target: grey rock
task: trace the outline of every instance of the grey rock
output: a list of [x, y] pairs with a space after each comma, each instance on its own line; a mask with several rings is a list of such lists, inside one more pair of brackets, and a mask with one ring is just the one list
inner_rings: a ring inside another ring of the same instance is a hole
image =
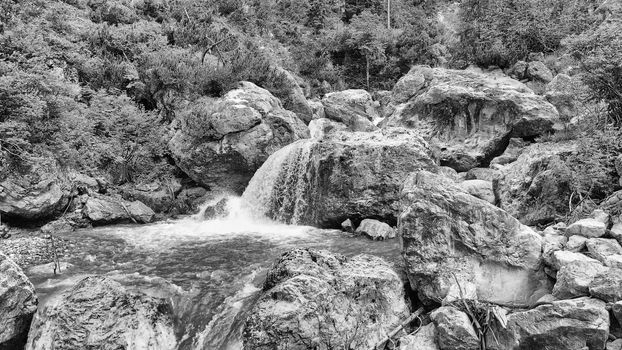
[[606, 225], [601, 221], [591, 218], [586, 218], [588, 219], [583, 219], [573, 223], [574, 224], [569, 225], [566, 231], [567, 235], [578, 235], [590, 238], [594, 238], [601, 237], [606, 234]]
[[553, 80], [553, 74], [543, 62], [538, 61], [534, 61], [529, 63], [526, 73], [527, 77], [537, 81], [547, 83]]
[[353, 89], [326, 94], [322, 100], [324, 107], [326, 118], [339, 122], [345, 125], [352, 131], [372, 131], [377, 129], [373, 122], [379, 118], [379, 114], [374, 105], [372, 97], [367, 91], [360, 89]]
[[622, 254], [622, 247], [615, 239], [595, 238], [591, 238], [586, 241], [586, 246], [591, 256], [603, 263], [605, 263], [608, 257]]
[[561, 267], [557, 274], [557, 279], [553, 291], [553, 295], [559, 299], [568, 299], [579, 296], [590, 296], [589, 288], [596, 276], [608, 270], [608, 268], [597, 262], [583, 261], [575, 261]]
[[436, 327], [437, 337], [437, 342], [440, 350], [476, 350], [480, 348], [480, 344], [479, 339], [466, 313], [452, 307], [440, 307], [431, 313], [430, 316]]
[[400, 350], [440, 350], [436, 342], [437, 334], [436, 327], [433, 322], [421, 327], [418, 332], [412, 335], [408, 335], [400, 338]]
[[148, 207], [139, 201], [129, 202], [123, 200], [110, 197], [104, 197], [96, 198], [90, 197], [85, 204], [83, 210], [84, 216], [90, 220], [94, 224], [100, 225], [118, 223], [129, 223], [133, 222], [142, 223], [151, 223], [155, 218], [155, 213]]
[[384, 240], [394, 238], [396, 237], [396, 232], [394, 228], [387, 224], [373, 219], [364, 219], [360, 224], [356, 230], [356, 233], [365, 235], [374, 240]]
[[495, 196], [493, 190], [493, 186], [492, 182], [484, 180], [466, 180], [457, 185], [462, 189], [473, 196], [486, 201], [492, 204], [495, 204]]
[[574, 236], [570, 236], [566, 245], [566, 250], [573, 252], [580, 252], [586, 249], [586, 243], [588, 239], [588, 238], [582, 236], [576, 235], [572, 235]]
[[614, 303], [622, 300], [622, 269], [615, 268], [611, 268], [595, 276], [589, 288], [590, 294], [594, 297], [605, 301]]

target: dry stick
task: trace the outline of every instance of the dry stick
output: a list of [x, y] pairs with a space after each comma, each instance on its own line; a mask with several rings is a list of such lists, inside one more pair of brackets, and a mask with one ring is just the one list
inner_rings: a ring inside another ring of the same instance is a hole
[[455, 274], [452, 271], [452, 275], [459, 289], [460, 296], [461, 300], [473, 322], [476, 328], [476, 330], [479, 336], [482, 343], [480, 344], [482, 349], [486, 348], [485, 347], [485, 340], [483, 337], [483, 333], [482, 328], [477, 319], [474, 312], [471, 309], [466, 302], [464, 296], [463, 291], [459, 282]]
[[138, 222], [134, 218], [130, 212], [127, 208], [124, 203], [120, 202], [119, 202], [132, 221], [137, 224]]
[[424, 308], [419, 308], [404, 321], [396, 328], [392, 331], [384, 338], [377, 343], [372, 349], [372, 350], [381, 349], [384, 344], [392, 338], [406, 326], [424, 312]]

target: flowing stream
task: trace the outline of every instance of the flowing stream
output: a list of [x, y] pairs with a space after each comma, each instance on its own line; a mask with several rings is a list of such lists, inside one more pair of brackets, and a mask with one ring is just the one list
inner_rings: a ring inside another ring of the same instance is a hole
[[65, 260], [73, 265], [57, 277], [48, 273], [30, 274], [43, 304], [51, 296], [73, 285], [78, 280], [89, 274], [106, 274], [132, 289], [173, 300], [179, 321], [178, 334], [180, 341], [178, 349], [242, 349], [241, 333], [246, 315], [259, 294], [266, 271], [282, 253], [292, 248], [309, 247], [324, 249], [350, 256], [362, 253], [379, 255], [393, 262], [398, 262], [399, 250], [397, 240], [379, 242], [333, 230], [322, 230], [310, 227], [285, 225], [252, 216], [239, 198], [229, 198], [228, 218], [209, 221], [202, 220], [200, 215], [179, 220], [146, 225], [113, 226], [81, 230], [56, 236], [71, 242], [70, 252]]

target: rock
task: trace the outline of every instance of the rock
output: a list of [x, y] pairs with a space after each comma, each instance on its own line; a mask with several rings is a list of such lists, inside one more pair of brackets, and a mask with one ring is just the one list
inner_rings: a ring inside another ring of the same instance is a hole
[[462, 182], [458, 186], [468, 193], [475, 197], [479, 198], [488, 202], [495, 205], [495, 195], [494, 195], [492, 182], [483, 180], [467, 180]]
[[608, 270], [608, 268], [597, 262], [585, 261], [575, 261], [561, 267], [557, 274], [557, 279], [553, 291], [553, 295], [559, 299], [568, 299], [579, 296], [590, 296], [589, 288], [596, 276]]
[[174, 208], [176, 203], [175, 200], [177, 195], [181, 192], [182, 187], [178, 180], [171, 180], [165, 183], [155, 182], [144, 185], [139, 185], [124, 192], [123, 198], [130, 201], [135, 201], [137, 200], [145, 204], [155, 212], [160, 213], [170, 212]]
[[533, 61], [528, 64], [528, 67], [526, 72], [526, 76], [531, 79], [542, 82], [547, 83], [553, 80], [553, 75], [543, 62], [539, 61]]
[[543, 239], [542, 248], [544, 261], [550, 265], [553, 265], [553, 252], [563, 250], [568, 240], [567, 237], [556, 234], [544, 234]]
[[6, 178], [0, 180], [0, 213], [5, 221], [8, 219], [21, 220], [41, 220], [53, 217], [60, 213], [63, 208], [67, 205], [70, 192], [64, 189], [59, 178], [59, 170], [54, 160], [46, 158], [42, 158], [33, 163], [29, 171], [25, 174], [14, 172], [10, 173]]
[[465, 180], [483, 180], [491, 182], [500, 175], [500, 171], [494, 169], [488, 168], [474, 168], [466, 172]]
[[[600, 208], [607, 212], [614, 213], [622, 213], [622, 190], [620, 190], [615, 192], [608, 197], [600, 204]], [[621, 223], [619, 218], [616, 220], [614, 220], [614, 226]]]
[[618, 255], [622, 254], [622, 247], [615, 239], [595, 238], [591, 238], [586, 241], [586, 246], [591, 256], [603, 263], [605, 263], [608, 257], [614, 255]]
[[614, 315], [614, 316], [619, 323], [622, 324], [622, 301], [617, 301], [619, 302], [615, 302], [612, 306], [612, 311]]
[[421, 327], [418, 332], [412, 335], [408, 335], [400, 338], [400, 350], [440, 350], [436, 342], [437, 333], [436, 330], [436, 326], [432, 323], [428, 323], [430, 324]]
[[364, 219], [360, 224], [356, 230], [356, 233], [365, 235], [374, 240], [384, 240], [394, 238], [396, 237], [396, 233], [394, 229], [389, 225], [380, 221], [372, 219]]
[[527, 62], [523, 61], [517, 61], [511, 68], [508, 72], [509, 76], [518, 80], [522, 80], [527, 78], [526, 77], [527, 69], [529, 64]]
[[445, 306], [437, 309], [429, 315], [436, 327], [438, 345], [440, 350], [476, 350], [480, 348], [480, 344], [479, 339], [467, 315], [463, 312], [455, 308]]
[[347, 130], [347, 125], [324, 118], [314, 119], [309, 123], [309, 127], [311, 138], [316, 139], [321, 139], [325, 137], [329, 134], [336, 131], [342, 131]]
[[610, 268], [594, 277], [589, 289], [590, 294], [594, 297], [605, 301], [614, 303], [622, 300], [622, 269], [615, 268]]
[[41, 232], [48, 234], [63, 232], [72, 232], [75, 228], [71, 221], [64, 218], [60, 218], [62, 219], [55, 220], [48, 223], [41, 227]]
[[555, 269], [560, 270], [562, 267], [574, 262], [579, 261], [587, 262], [599, 264], [601, 263], [596, 260], [588, 257], [580, 253], [576, 253], [567, 251], [555, 251], [553, 254], [552, 264]]
[[132, 222], [143, 223], [147, 223], [152, 222], [155, 218], [155, 213], [148, 207], [139, 201], [129, 202], [123, 200], [110, 197], [104, 197], [96, 198], [90, 197], [85, 204], [83, 210], [84, 216], [90, 220], [94, 225], [101, 225], [117, 223], [128, 223]]
[[104, 277], [94, 276], [83, 279], [68, 291], [47, 302], [44, 308], [38, 310], [33, 322], [28, 339], [26, 350], [74, 350], [90, 348], [94, 349], [163, 349], [176, 349], [177, 341], [174, 328], [175, 321], [172, 306], [163, 299], [130, 293], [121, 284]]
[[621, 269], [622, 269], [622, 255], [618, 254], [606, 256], [604, 262], [605, 266]]
[[201, 98], [179, 113], [181, 127], [169, 142], [169, 148], [177, 165], [181, 169], [196, 182], [213, 189], [228, 190], [241, 193], [254, 173], [272, 153], [286, 145], [300, 139], [309, 137], [308, 129], [294, 113], [284, 109], [280, 101], [266, 90], [248, 82], [241, 82], [239, 88], [230, 91], [220, 99]]
[[399, 193], [405, 179], [411, 172], [423, 169], [435, 170], [437, 166], [432, 157], [432, 151], [426, 142], [414, 131], [398, 128], [386, 128], [371, 133], [363, 132], [336, 132], [323, 139], [301, 140], [274, 153], [257, 172], [242, 197], [256, 211], [255, 215], [266, 216], [287, 223], [311, 225], [327, 228], [339, 228], [341, 223], [348, 218], [356, 222], [366, 218], [375, 218], [391, 225], [395, 225], [400, 208]]
[[343, 231], [352, 233], [355, 231], [354, 228], [353, 224], [350, 219], [348, 219], [341, 223], [341, 226]]
[[219, 200], [212, 205], [207, 205], [203, 214], [203, 219], [208, 220], [221, 219], [226, 217], [229, 213], [228, 206], [229, 201], [226, 197]]
[[555, 301], [535, 308], [531, 310], [511, 313], [507, 317], [507, 328], [500, 327], [495, 322], [494, 339], [491, 331], [487, 333], [487, 344], [491, 350], [532, 349], [563, 350], [604, 350], [609, 332], [609, 315], [605, 308], [605, 303], [599, 300], [584, 297], [578, 299]]
[[573, 78], [565, 74], [558, 74], [546, 85], [545, 98], [556, 107], [562, 119], [569, 121], [577, 115], [579, 106], [579, 93], [580, 95], [579, 86], [580, 82]]
[[284, 108], [293, 112], [304, 122], [308, 123], [312, 120], [314, 113], [312, 108], [307, 100], [301, 83], [304, 84], [304, 80], [293, 73], [281, 67], [274, 67], [271, 73], [279, 84], [279, 89], [282, 93], [281, 99], [283, 103]]
[[308, 102], [313, 111], [313, 119], [319, 119], [326, 118], [325, 113], [324, 107], [321, 101], [316, 100], [312, 100]]
[[33, 316], [37, 310], [38, 300], [34, 287], [18, 265], [0, 251], [0, 349], [21, 349], [25, 343]]
[[381, 90], [377, 90], [372, 92], [372, 96], [373, 100], [379, 102], [379, 114], [382, 119], [393, 112], [391, 102], [393, 95], [392, 91]]
[[284, 254], [270, 270], [267, 275], [262, 294], [247, 317], [243, 335], [244, 348], [257, 350], [272, 349], [297, 349], [326, 348], [330, 345], [336, 348], [370, 349], [409, 314], [403, 290], [403, 283], [387, 262], [377, 257], [366, 255], [360, 255], [350, 258], [328, 252], [309, 249], [295, 249]]
[[545, 224], [556, 221], [558, 217], [567, 215], [569, 199], [571, 195], [571, 175], [572, 171], [565, 160], [576, 148], [576, 144], [571, 142], [561, 142], [559, 143], [539, 143], [528, 146], [516, 161], [501, 168], [501, 175], [498, 180], [494, 182], [494, 189], [497, 196], [499, 206], [526, 225]]
[[322, 101], [324, 107], [326, 118], [339, 122], [345, 125], [352, 131], [374, 131], [376, 127], [373, 122], [379, 118], [378, 112], [376, 110], [372, 97], [367, 91], [360, 89], [355, 89], [330, 93], [325, 95]]
[[601, 209], [597, 209], [592, 212], [590, 216], [594, 219], [601, 222], [607, 226], [609, 225], [610, 221], [610, 217], [608, 213]]
[[526, 302], [540, 285], [537, 271], [540, 267], [542, 238], [531, 229], [521, 224], [507, 213], [491, 204], [463, 192], [457, 187], [447, 183], [442, 177], [422, 170], [405, 180], [402, 196], [403, 209], [399, 221], [398, 229], [402, 242], [402, 254], [405, 260], [407, 274], [413, 288], [417, 290], [421, 300], [441, 301], [455, 282], [454, 273], [461, 284], [470, 283], [476, 284], [479, 300], [494, 302]]
[[622, 339], [617, 339], [611, 342], [608, 342], [606, 346], [606, 350], [622, 350]]
[[442, 166], [438, 168], [438, 173], [446, 177], [455, 181], [461, 181], [461, 175], [452, 168], [444, 166]]
[[587, 238], [582, 236], [574, 235], [570, 236], [566, 245], [566, 250], [573, 252], [580, 252], [586, 248], [586, 244]]
[[490, 162], [491, 166], [496, 165], [505, 165], [513, 162], [517, 160], [520, 155], [529, 144], [530, 143], [519, 138], [511, 138], [508, 146], [505, 150], [502, 155], [496, 157]]
[[578, 235], [590, 238], [595, 238], [603, 236], [606, 232], [606, 225], [600, 221], [592, 218], [586, 218], [578, 221], [568, 226], [566, 231], [567, 235]]
[[492, 159], [502, 153], [511, 137], [532, 137], [550, 132], [559, 127], [558, 122], [558, 114], [554, 107], [521, 83], [503, 75], [488, 75], [471, 70], [465, 71], [414, 66], [408, 74], [400, 79], [394, 89], [394, 98], [395, 112], [383, 121], [382, 126], [404, 126], [421, 130], [423, 135], [427, 135], [441, 149], [441, 165], [448, 165], [461, 173], [475, 167], [486, 166]]

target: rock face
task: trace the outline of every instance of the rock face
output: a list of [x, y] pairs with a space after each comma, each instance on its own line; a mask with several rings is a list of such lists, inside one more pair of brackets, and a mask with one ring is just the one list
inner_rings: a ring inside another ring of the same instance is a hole
[[0, 252], [0, 349], [4, 350], [17, 349], [21, 348], [25, 344], [31, 321], [37, 309], [38, 299], [35, 293], [34, 287], [17, 264]]
[[281, 102], [267, 91], [249, 82], [242, 82], [239, 88], [231, 91], [219, 100], [201, 99], [181, 113], [181, 127], [168, 144], [178, 166], [194, 180], [213, 189], [226, 189], [241, 193], [253, 174], [272, 153], [286, 145], [300, 139], [309, 137], [308, 129], [302, 121], [292, 112], [283, 109]]
[[413, 131], [400, 128], [386, 128], [372, 133], [358, 132], [335, 132], [322, 139], [301, 140], [274, 153], [257, 172], [243, 195], [243, 199], [252, 206], [258, 216], [264, 215], [282, 222], [336, 228], [347, 218], [356, 222], [366, 218], [375, 218], [394, 226], [399, 210], [399, 192], [405, 179], [411, 172], [423, 169], [437, 169], [428, 144]]
[[49, 218], [59, 213], [67, 203], [69, 193], [63, 189], [58, 176], [58, 170], [54, 162], [50, 159], [42, 159], [33, 164], [27, 175], [13, 173], [0, 181], [0, 213], [6, 218], [33, 220]]
[[50, 300], [44, 308], [38, 311], [33, 321], [28, 339], [27, 350], [66, 350], [101, 349], [171, 350], [176, 348], [177, 342], [173, 327], [174, 319], [171, 305], [164, 300], [143, 295], [129, 293], [119, 283], [103, 277], [87, 277], [63, 295], [54, 300]]
[[492, 159], [502, 153], [511, 137], [532, 137], [552, 131], [557, 127], [558, 114], [555, 108], [542, 97], [535, 94], [523, 84], [504, 75], [486, 75], [473, 71], [464, 71], [416, 66], [395, 85], [393, 103], [395, 110], [382, 124], [390, 126], [404, 126], [424, 130], [423, 134], [428, 135], [441, 148], [441, 165], [447, 165], [459, 171], [466, 171], [477, 166], [487, 166]]
[[496, 336], [493, 340], [492, 332], [488, 332], [487, 341], [490, 350], [537, 349], [560, 350], [604, 350], [609, 331], [609, 314], [605, 308], [605, 303], [599, 300], [584, 297], [576, 299], [557, 301], [536, 308], [528, 311], [511, 313], [507, 318], [507, 329], [499, 327], [493, 331]]
[[499, 201], [498, 205], [526, 225], [544, 224], [555, 221], [556, 217], [565, 215], [568, 210], [568, 202], [571, 194], [569, 181], [571, 170], [564, 159], [576, 149], [576, 145], [572, 143], [541, 143], [531, 145], [525, 149], [515, 162], [502, 167], [502, 174], [493, 185]]
[[377, 220], [369, 219], [364, 219], [360, 224], [356, 230], [356, 234], [357, 233], [365, 235], [374, 240], [384, 240], [394, 238], [396, 237], [396, 232], [392, 227], [385, 223], [381, 222]]
[[421, 299], [440, 302], [448, 293], [457, 278], [464, 290], [475, 287], [478, 300], [497, 302], [527, 302], [539, 285], [536, 273], [541, 263], [541, 237], [502, 210], [487, 202], [472, 196], [449, 184], [440, 176], [424, 171], [412, 175], [406, 180], [402, 194], [403, 210], [399, 219], [398, 235], [402, 240], [402, 254], [405, 260], [408, 277], [413, 288], [417, 290]]
[[83, 209], [83, 215], [96, 225], [119, 223], [129, 223], [133, 222], [142, 223], [147, 223], [152, 222], [155, 218], [155, 213], [148, 207], [140, 201], [129, 202], [109, 197], [104, 197], [98, 198], [90, 197], [86, 202]]
[[376, 128], [373, 122], [379, 118], [378, 112], [376, 110], [372, 97], [367, 91], [360, 89], [355, 89], [351, 90], [347, 90], [326, 94], [322, 100], [326, 118], [345, 124], [351, 131], [374, 131]]
[[300, 350], [317, 348], [322, 349], [328, 348], [329, 344], [336, 348], [365, 349], [370, 349], [409, 313], [405, 300], [402, 283], [398, 276], [384, 260], [373, 256], [361, 255], [349, 258], [324, 251], [297, 249], [284, 254], [268, 273], [264, 287], [264, 292], [252, 309], [246, 321], [244, 332], [244, 348], [257, 350], [280, 349]]

